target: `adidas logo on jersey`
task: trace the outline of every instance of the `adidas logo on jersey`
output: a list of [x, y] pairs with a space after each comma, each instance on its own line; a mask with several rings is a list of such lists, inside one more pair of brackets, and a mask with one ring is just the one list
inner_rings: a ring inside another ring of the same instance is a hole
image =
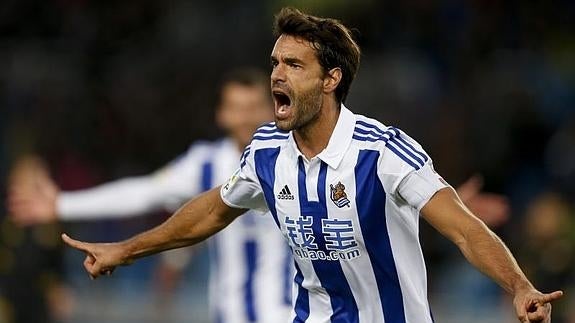
[[286, 184], [277, 196], [277, 199], [284, 200], [294, 200], [295, 198], [291, 193], [291, 192]]

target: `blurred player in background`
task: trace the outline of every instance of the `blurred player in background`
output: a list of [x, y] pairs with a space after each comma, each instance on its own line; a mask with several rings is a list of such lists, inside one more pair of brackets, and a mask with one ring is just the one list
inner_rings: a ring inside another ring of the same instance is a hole
[[[173, 211], [189, 198], [223, 183], [235, 169], [243, 149], [249, 142], [253, 133], [258, 126], [272, 119], [272, 106], [267, 75], [259, 70], [246, 68], [233, 71], [224, 78], [221, 86], [220, 99], [216, 114], [216, 124], [227, 133], [229, 137], [213, 142], [199, 142], [191, 145], [188, 151], [161, 169], [149, 175], [121, 179], [92, 188], [73, 192], [61, 192], [46, 172], [38, 171], [34, 180], [36, 189], [31, 190], [24, 185], [12, 184], [10, 206], [14, 221], [26, 225], [57, 220], [66, 221], [91, 220], [109, 218], [124, 218], [146, 214], [152, 211], [164, 209]], [[292, 259], [287, 245], [270, 217], [250, 211], [211, 240], [213, 260], [210, 272], [210, 288], [212, 312], [215, 321], [235, 323], [252, 322], [273, 322], [275, 317], [288, 315], [291, 308]], [[174, 272], [181, 269], [189, 256], [189, 252], [176, 252], [163, 257], [163, 269], [171, 268]]]

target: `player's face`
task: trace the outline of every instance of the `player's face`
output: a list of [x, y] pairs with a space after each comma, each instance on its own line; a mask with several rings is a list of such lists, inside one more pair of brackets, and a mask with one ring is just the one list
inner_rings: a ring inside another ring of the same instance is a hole
[[283, 130], [296, 130], [310, 125], [318, 118], [323, 102], [323, 88], [324, 72], [316, 56], [316, 52], [311, 43], [303, 38], [286, 35], [281, 35], [276, 42], [271, 55], [272, 70], [271, 79], [271, 87], [275, 108], [275, 119], [277, 127]]
[[245, 146], [250, 142], [251, 138], [257, 127], [272, 120], [271, 105], [270, 95], [264, 85], [248, 86], [237, 83], [228, 83], [222, 89], [221, 96], [221, 100], [217, 115], [218, 125], [237, 141], [240, 145]]

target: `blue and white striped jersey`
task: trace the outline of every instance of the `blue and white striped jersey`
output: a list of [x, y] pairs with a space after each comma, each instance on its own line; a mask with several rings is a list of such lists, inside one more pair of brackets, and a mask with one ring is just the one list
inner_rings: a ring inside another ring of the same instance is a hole
[[433, 321], [427, 297], [426, 270], [418, 236], [419, 211], [436, 192], [447, 185], [433, 169], [431, 160], [417, 143], [401, 131], [360, 115], [355, 115], [342, 105], [337, 124], [326, 148], [314, 158], [307, 160], [298, 149], [291, 132], [280, 131], [273, 123], [259, 128], [242, 157], [240, 168], [221, 189], [222, 199], [232, 207], [269, 210], [292, 250], [296, 267], [293, 296], [294, 310], [289, 320], [295, 322], [429, 323]]
[[[249, 211], [209, 240], [212, 259], [210, 275], [210, 304], [212, 308], [212, 315], [216, 323], [262, 323], [275, 322], [278, 315], [288, 315], [291, 307], [291, 280], [293, 276], [293, 260], [285, 241], [276, 229], [272, 217], [253, 211]], [[200, 176], [201, 190], [207, 190], [224, 183], [234, 171], [240, 158], [240, 154], [233, 142], [226, 140], [205, 146], [203, 161], [198, 165], [187, 164], [189, 168], [200, 166]]]

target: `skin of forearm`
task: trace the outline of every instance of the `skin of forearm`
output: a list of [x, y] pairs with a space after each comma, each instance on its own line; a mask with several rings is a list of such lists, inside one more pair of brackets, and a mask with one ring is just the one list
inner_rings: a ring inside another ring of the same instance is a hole
[[490, 230], [484, 223], [477, 219], [472, 219], [474, 223], [469, 225], [464, 233], [464, 238], [456, 243], [468, 261], [485, 274], [492, 278], [509, 293], [514, 294], [519, 289], [532, 288], [531, 284], [525, 276], [509, 250], [497, 235]]
[[437, 192], [422, 210], [423, 215], [431, 225], [457, 245], [468, 261], [482, 272], [492, 278], [507, 291], [513, 294], [518, 290], [532, 287], [509, 250], [498, 236], [494, 233], [463, 204], [452, 188], [446, 188]]
[[136, 259], [160, 252], [165, 250], [178, 248], [195, 244], [202, 241], [221, 230], [231, 223], [234, 219], [246, 210], [232, 209], [223, 202], [219, 194], [221, 188], [217, 187], [207, 192], [188, 202], [177, 211], [168, 219], [162, 224], [150, 230], [135, 236], [132, 238], [122, 242], [123, 248], [126, 252], [125, 258], [128, 264]]

